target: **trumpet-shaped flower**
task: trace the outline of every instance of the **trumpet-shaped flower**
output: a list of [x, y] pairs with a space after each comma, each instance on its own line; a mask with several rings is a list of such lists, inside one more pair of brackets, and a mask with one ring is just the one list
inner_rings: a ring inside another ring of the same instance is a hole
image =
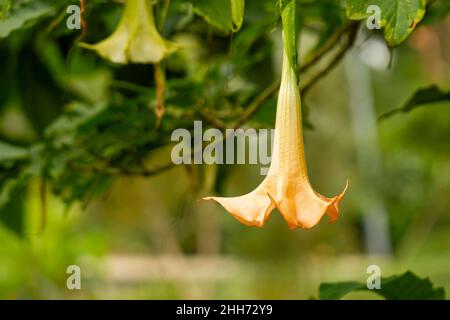
[[290, 228], [310, 228], [317, 224], [325, 214], [329, 215], [332, 221], [337, 220], [339, 213], [339, 204], [347, 190], [347, 185], [342, 193], [332, 198], [328, 198], [314, 191], [310, 184], [308, 176], [305, 155], [302, 129], [300, 96], [295, 73], [285, 50], [283, 60], [282, 79], [278, 98], [274, 141], [272, 159], [268, 174], [259, 186], [254, 190], [246, 195], [235, 197], [208, 197], [204, 200], [214, 200], [219, 203], [238, 220], [245, 225], [262, 227], [273, 209], [277, 208], [287, 222]]
[[161, 37], [156, 28], [153, 12], [153, 6], [149, 0], [126, 0], [123, 14], [117, 28], [112, 35], [96, 44], [92, 44], [81, 43], [80, 46], [94, 50], [102, 57], [116, 63], [125, 64], [129, 62], [138, 63], [157, 63], [177, 49], [177, 46]]

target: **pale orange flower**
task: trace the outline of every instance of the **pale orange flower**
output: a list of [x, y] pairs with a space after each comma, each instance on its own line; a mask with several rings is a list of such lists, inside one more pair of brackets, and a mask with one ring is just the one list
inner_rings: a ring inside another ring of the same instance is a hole
[[325, 214], [329, 215], [332, 221], [337, 220], [339, 213], [339, 204], [347, 190], [348, 182], [342, 193], [332, 198], [328, 198], [314, 191], [310, 184], [307, 171], [302, 130], [300, 92], [298, 88], [296, 75], [287, 56], [284, 51], [282, 78], [278, 99], [275, 131], [272, 159], [268, 174], [259, 186], [254, 190], [246, 195], [235, 197], [208, 197], [204, 200], [214, 200], [219, 203], [238, 220], [244, 225], [262, 227], [273, 209], [277, 208], [287, 222], [290, 228], [310, 228], [316, 225]]

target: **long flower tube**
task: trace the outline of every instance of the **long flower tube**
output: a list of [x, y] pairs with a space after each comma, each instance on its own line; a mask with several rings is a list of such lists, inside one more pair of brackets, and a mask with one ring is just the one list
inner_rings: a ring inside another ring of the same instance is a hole
[[277, 208], [287, 222], [290, 228], [310, 228], [316, 225], [326, 213], [334, 221], [339, 217], [339, 204], [347, 191], [348, 182], [341, 194], [331, 198], [326, 197], [314, 191], [309, 181], [305, 156], [302, 127], [300, 94], [297, 83], [297, 77], [288, 57], [285, 48], [283, 61], [282, 78], [278, 98], [274, 141], [272, 159], [268, 174], [259, 186], [254, 190], [246, 195], [235, 197], [206, 197], [205, 200], [214, 200], [219, 203], [238, 220], [244, 225], [262, 227], [265, 223], [273, 209]]
[[152, 3], [148, 0], [126, 0], [122, 17], [116, 30], [110, 36], [96, 44], [80, 43], [80, 46], [89, 49], [94, 50], [102, 57], [115, 63], [124, 64], [129, 62], [136, 63], [157, 63], [177, 49], [176, 45], [162, 38], [158, 32], [155, 23]]

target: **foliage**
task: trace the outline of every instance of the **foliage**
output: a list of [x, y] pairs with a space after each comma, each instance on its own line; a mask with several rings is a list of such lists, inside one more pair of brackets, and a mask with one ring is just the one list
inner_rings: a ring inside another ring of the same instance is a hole
[[380, 9], [380, 25], [384, 30], [385, 39], [390, 46], [396, 46], [402, 43], [417, 26], [424, 16], [425, 12], [426, 0], [379, 0], [375, 1], [347, 0], [347, 16], [351, 19], [360, 20], [368, 17], [372, 14], [368, 9], [370, 5], [377, 5]]
[[12, 31], [18, 30], [35, 21], [52, 13], [55, 13], [55, 10], [62, 5], [63, 5], [69, 1], [45, 0], [40, 1], [22, 0], [12, 2], [7, 0], [3, 0], [0, 3], [1, 13], [0, 17], [3, 18], [0, 22], [0, 38], [8, 37]]
[[404, 112], [408, 112], [418, 107], [434, 103], [450, 101], [450, 91], [444, 92], [441, 89], [434, 85], [426, 88], [417, 90], [414, 94], [406, 103], [403, 107], [389, 111], [379, 116], [379, 120], [381, 120], [391, 116], [397, 113]]
[[201, 16], [210, 24], [220, 29], [225, 32], [233, 31], [234, 32], [239, 31], [242, 25], [244, 12], [245, 0], [220, 0], [216, 1], [198, 0], [194, 0], [193, 3], [195, 12]]
[[[273, 124], [275, 94], [279, 84], [271, 63], [275, 51], [274, 30], [282, 24], [289, 44], [290, 56], [294, 66], [298, 63], [295, 47], [303, 31], [314, 32], [316, 42], [296, 69], [309, 76], [301, 79], [301, 92], [305, 96], [312, 86], [332, 69], [352, 46], [360, 24], [352, 20], [366, 19], [365, 2], [348, 0], [344, 7], [331, 0], [309, 1], [283, 1], [205, 0], [186, 0], [158, 1], [155, 10], [161, 33], [182, 47], [160, 65], [114, 65], [77, 46], [81, 36], [84, 42], [93, 43], [106, 37], [115, 29], [122, 10], [121, 3], [89, 0], [83, 18], [88, 30], [68, 30], [65, 23], [67, 5], [80, 3], [78, 1], [36, 0], [4, 1], [0, 3], [0, 58], [8, 63], [0, 69], [0, 111], [2, 115], [17, 108], [31, 129], [16, 132], [0, 131], [0, 210], [11, 212], [7, 207], [22, 200], [12, 195], [23, 192], [33, 177], [38, 177], [59, 197], [69, 204], [76, 202], [86, 203], [107, 189], [114, 177], [121, 175], [151, 176], [171, 167], [170, 159], [148, 169], [145, 161], [170, 142], [170, 134], [174, 128], [192, 129], [194, 119], [202, 119], [212, 127], [221, 129], [249, 124], [266, 127]], [[387, 44], [400, 45], [415, 28], [425, 13], [425, 1], [390, 1], [378, 0], [380, 7], [389, 14], [383, 21]], [[404, 110], [408, 110], [419, 103], [415, 97]], [[305, 127], [311, 127], [305, 104]], [[164, 81], [152, 75], [162, 70]], [[425, 93], [438, 93], [432, 88]], [[7, 216], [0, 211], [1, 220]], [[443, 5], [441, 13], [448, 9]]]
[[366, 283], [354, 282], [322, 283], [319, 289], [320, 300], [337, 300], [354, 291], [367, 291], [376, 293], [388, 300], [445, 300], [445, 292], [444, 288], [435, 288], [428, 278], [423, 279], [411, 272], [408, 271], [400, 275], [396, 275], [386, 278], [381, 278], [381, 285], [380, 289], [369, 289]]

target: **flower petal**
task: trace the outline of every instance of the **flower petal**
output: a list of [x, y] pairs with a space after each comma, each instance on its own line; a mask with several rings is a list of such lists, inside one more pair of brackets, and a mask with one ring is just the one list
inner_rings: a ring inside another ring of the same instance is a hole
[[98, 43], [93, 45], [85, 43], [80, 43], [79, 46], [88, 49], [96, 51], [102, 58], [109, 60], [115, 63], [122, 64], [126, 64], [128, 61], [126, 54], [126, 50], [128, 43], [128, 33], [126, 29], [121, 30], [119, 29], [109, 37], [103, 40]]
[[348, 183], [342, 193], [332, 198], [328, 198], [314, 191], [309, 185], [305, 187], [304, 183], [297, 182], [289, 188], [285, 188], [284, 192], [275, 197], [274, 200], [278, 209], [286, 221], [291, 229], [298, 227], [308, 229], [318, 224], [324, 215], [327, 214], [331, 217], [330, 223], [334, 221], [338, 218], [339, 212], [339, 203], [344, 196], [347, 189]]
[[277, 207], [291, 229], [299, 227], [304, 228], [310, 228], [316, 225], [326, 213], [330, 216], [332, 222], [339, 217], [339, 204], [347, 189], [348, 183], [341, 194], [332, 198], [328, 198], [314, 191], [309, 181], [304, 146], [301, 113], [301, 103], [296, 74], [294, 69], [291, 65], [285, 49], [283, 60], [282, 78], [278, 98], [274, 142], [271, 163], [268, 175], [258, 188], [246, 195], [232, 198], [221, 198], [213, 197], [204, 199], [212, 199], [218, 202], [241, 222], [247, 225], [262, 226], [273, 208]]
[[80, 42], [80, 46], [89, 49], [94, 50], [102, 57], [115, 63], [124, 64], [129, 62], [140, 63], [157, 63], [177, 49], [177, 46], [161, 37], [156, 28], [153, 13], [153, 5], [145, 0], [127, 0], [125, 4], [124, 12], [117, 28], [109, 37], [93, 45]]
[[271, 212], [276, 207], [269, 195], [270, 190], [269, 190], [272, 177], [268, 176], [256, 189], [249, 193], [238, 197], [207, 197], [202, 199], [207, 200], [213, 200], [219, 203], [232, 215], [240, 222], [248, 226], [253, 226], [262, 227], [269, 217]]

